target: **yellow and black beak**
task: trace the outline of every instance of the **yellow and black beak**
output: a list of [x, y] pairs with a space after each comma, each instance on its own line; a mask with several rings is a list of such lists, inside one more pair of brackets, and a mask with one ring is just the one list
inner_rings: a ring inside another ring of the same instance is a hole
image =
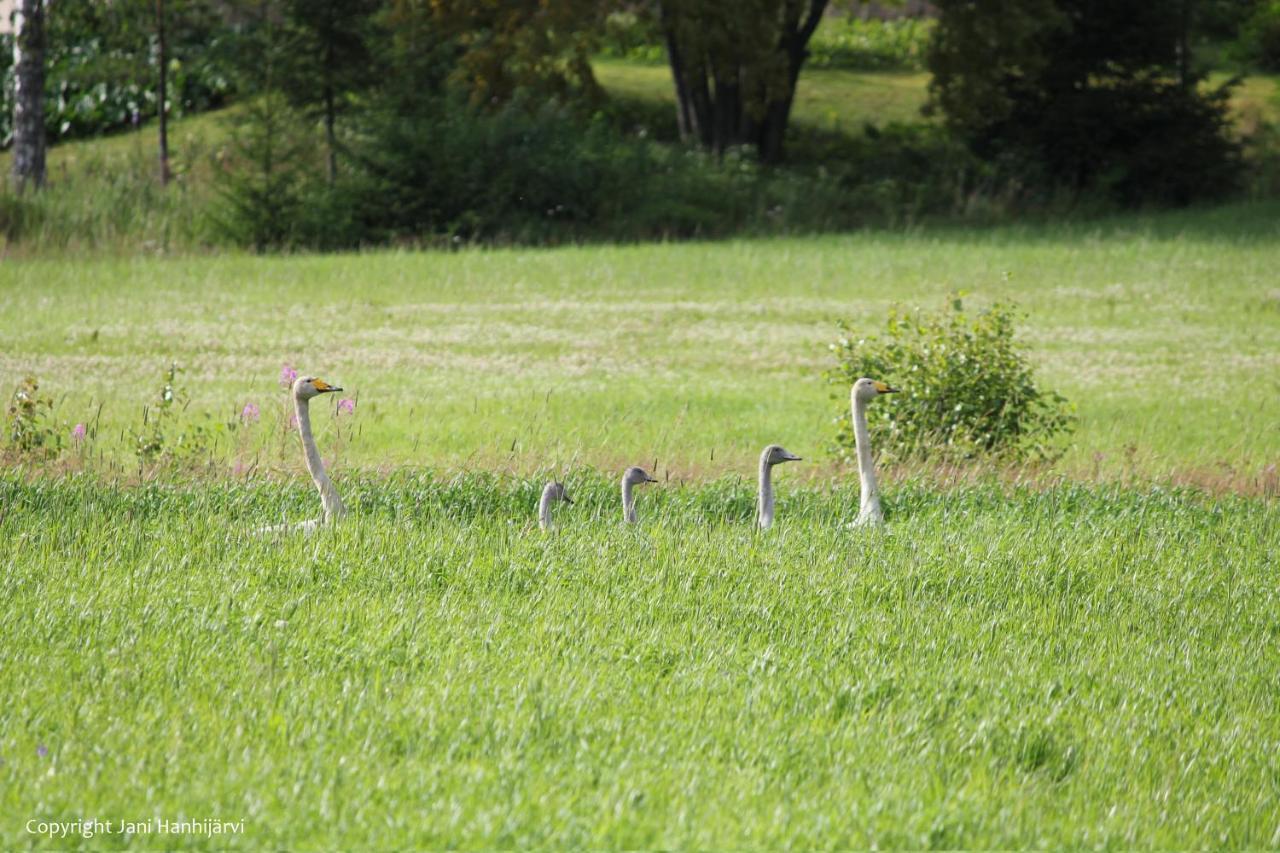
[[898, 393], [899, 389], [894, 388], [883, 382], [879, 381], [874, 381], [874, 386], [877, 392], [881, 394], [892, 393]]
[[339, 386], [333, 386], [321, 379], [313, 379], [313, 384], [317, 391], [321, 393], [327, 393], [340, 392], [344, 389]]

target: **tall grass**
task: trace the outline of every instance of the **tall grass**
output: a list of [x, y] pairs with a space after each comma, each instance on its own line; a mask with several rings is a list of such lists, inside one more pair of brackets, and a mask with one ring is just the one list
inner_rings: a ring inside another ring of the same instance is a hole
[[890, 489], [886, 532], [856, 535], [839, 526], [855, 506], [853, 493], [807, 491], [780, 481], [780, 524], [766, 537], [749, 531], [750, 486], [730, 480], [695, 488], [655, 485], [639, 495], [640, 526], [622, 529], [612, 479], [571, 471], [577, 506], [564, 508], [556, 535], [540, 536], [532, 523], [536, 482], [475, 477], [340, 481], [355, 511], [349, 523], [310, 539], [252, 540], [248, 528], [315, 509], [307, 490], [205, 483], [116, 488], [93, 478], [0, 482], [0, 616], [7, 653], [0, 658], [0, 837], [7, 848], [29, 845], [28, 819], [244, 819], [244, 835], [133, 837], [135, 846], [297, 847], [781, 847], [1263, 846], [1276, 843], [1280, 733], [1271, 703], [1280, 665], [1270, 649], [1280, 631], [1271, 568], [1280, 556], [1280, 525], [1272, 505], [1240, 499], [1210, 502], [1193, 493], [1067, 487], [1045, 491]]

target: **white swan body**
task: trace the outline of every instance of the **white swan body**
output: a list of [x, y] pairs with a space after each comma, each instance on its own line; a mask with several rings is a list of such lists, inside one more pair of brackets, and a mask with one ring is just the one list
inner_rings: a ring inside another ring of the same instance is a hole
[[631, 467], [624, 472], [621, 482], [621, 487], [624, 519], [625, 523], [632, 524], [636, 523], [637, 519], [633, 489], [634, 486], [646, 483], [659, 482], [640, 467]]
[[801, 457], [794, 455], [779, 445], [769, 445], [763, 451], [759, 460], [757, 525], [762, 531], [771, 528], [774, 518], [774, 498], [771, 475], [771, 470], [774, 465], [792, 461], [801, 461]]
[[883, 524], [884, 519], [882, 510], [866, 418], [866, 406], [868, 402], [881, 394], [896, 393], [898, 389], [892, 388], [883, 382], [866, 378], [861, 378], [853, 384], [851, 391], [851, 403], [860, 479], [860, 510], [855, 526], [873, 526]]
[[571, 505], [574, 503], [566, 491], [564, 485], [559, 482], [553, 481], [546, 484], [541, 495], [538, 511], [539, 528], [545, 531], [553, 528], [552, 510], [552, 504], [558, 500]]

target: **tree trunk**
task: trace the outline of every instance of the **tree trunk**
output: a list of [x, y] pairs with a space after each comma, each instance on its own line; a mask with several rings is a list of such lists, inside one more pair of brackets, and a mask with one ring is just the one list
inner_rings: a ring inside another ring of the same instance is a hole
[[162, 185], [167, 185], [170, 179], [169, 153], [167, 133], [167, 50], [164, 0], [156, 0], [158, 59], [158, 96], [159, 174]]
[[696, 116], [693, 111], [692, 99], [686, 76], [685, 62], [664, 5], [660, 10], [667, 53], [675, 91], [678, 130], [681, 140], [687, 142], [698, 134]]
[[44, 122], [45, 35], [45, 0], [19, 0], [15, 13], [14, 64], [13, 146], [12, 175], [19, 193], [29, 186], [38, 189], [44, 185], [46, 177], [46, 140]]
[[[715, 14], [703, 15], [673, 0], [658, 3], [675, 90], [681, 140], [698, 142], [702, 147], [720, 154], [733, 145], [754, 144], [763, 162], [775, 163], [783, 160], [785, 132], [789, 121], [800, 70], [808, 55], [807, 46], [830, 0], [781, 0], [775, 11], [780, 17], [777, 43], [763, 48], [764, 52], [777, 51], [785, 60], [785, 76], [780, 84], [768, 88], [759, 79], [755, 65], [744, 64], [743, 55], [736, 43], [725, 56], [709, 56], [711, 42], [699, 41], [698, 33], [706, 33], [724, 25]], [[680, 15], [691, 16], [681, 24]], [[758, 57], [759, 50], [745, 55]]]

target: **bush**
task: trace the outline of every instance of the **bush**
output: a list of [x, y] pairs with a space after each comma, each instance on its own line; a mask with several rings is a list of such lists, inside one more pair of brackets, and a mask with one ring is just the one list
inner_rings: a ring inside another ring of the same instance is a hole
[[[391, 242], [513, 242], [546, 244], [595, 239], [640, 239], [715, 236], [746, 230], [835, 227], [857, 218], [860, 212], [841, 188], [818, 177], [761, 168], [748, 152], [730, 151], [722, 158], [622, 134], [601, 116], [586, 120], [563, 107], [547, 104], [532, 112], [515, 103], [489, 115], [444, 98], [431, 109], [414, 115], [387, 110], [365, 117], [346, 149], [346, 167], [332, 190], [312, 179], [289, 214], [272, 217], [278, 231], [269, 245], [300, 245], [331, 249]], [[243, 230], [241, 241], [255, 231]]]
[[7, 411], [7, 435], [9, 446], [18, 453], [42, 456], [54, 456], [61, 449], [61, 439], [52, 424], [53, 401], [49, 396], [39, 394], [39, 383], [34, 377], [28, 376], [14, 390]]
[[900, 388], [900, 393], [881, 399], [868, 409], [868, 426], [878, 451], [897, 458], [939, 458], [952, 460], [992, 454], [1009, 460], [1050, 459], [1058, 455], [1051, 441], [1074, 426], [1074, 417], [1065, 399], [1055, 392], [1042, 391], [1034, 381], [1027, 354], [1016, 342], [1014, 328], [1017, 313], [1012, 305], [998, 302], [973, 316], [964, 311], [960, 296], [954, 297], [949, 308], [937, 313], [890, 311], [882, 338], [855, 337], [848, 323], [839, 322], [842, 338], [830, 346], [838, 362], [826, 377], [842, 391], [837, 443], [842, 456], [851, 456], [856, 447], [848, 407], [848, 388], [863, 375], [883, 380]]

